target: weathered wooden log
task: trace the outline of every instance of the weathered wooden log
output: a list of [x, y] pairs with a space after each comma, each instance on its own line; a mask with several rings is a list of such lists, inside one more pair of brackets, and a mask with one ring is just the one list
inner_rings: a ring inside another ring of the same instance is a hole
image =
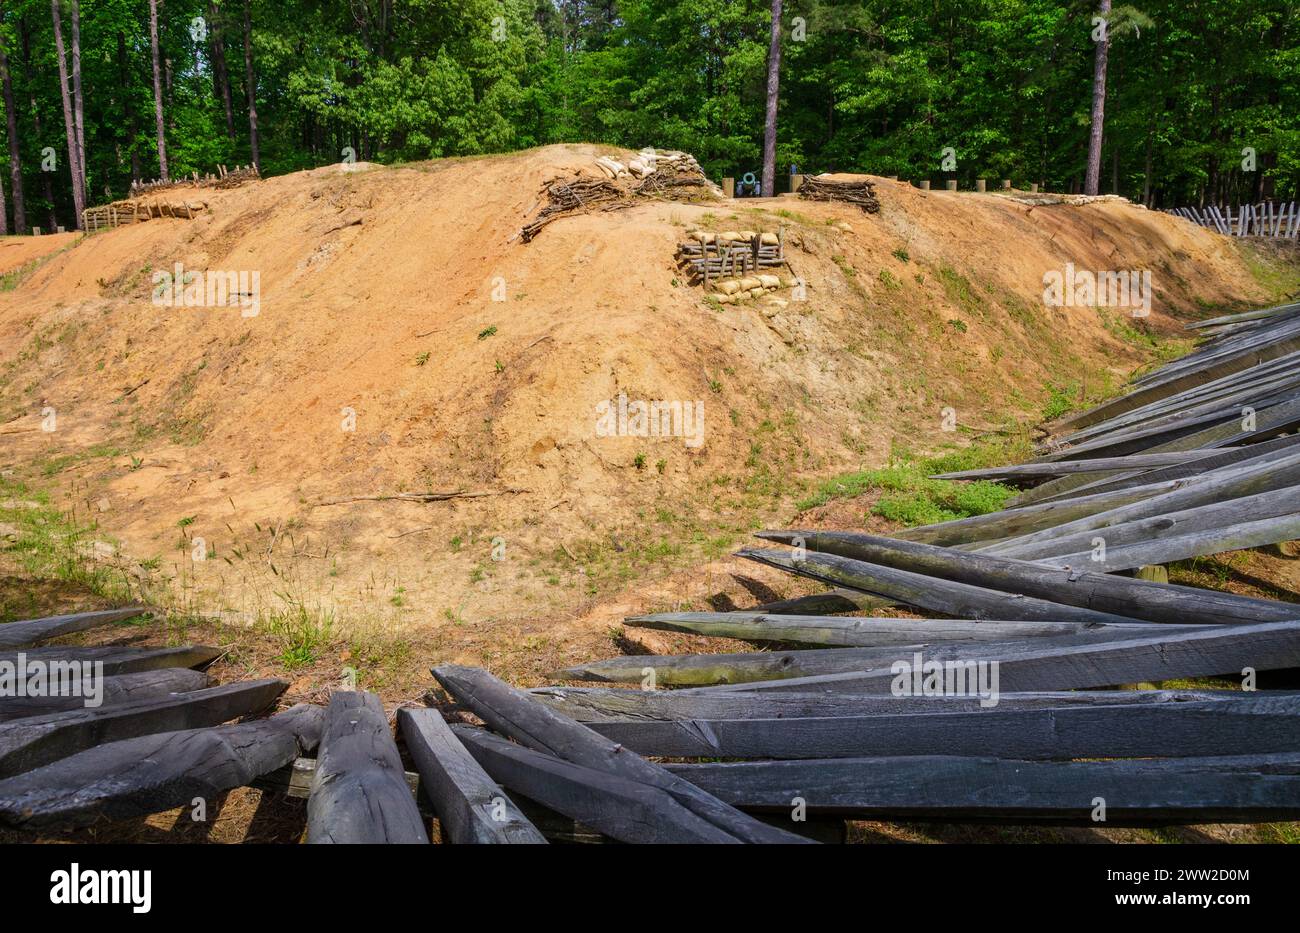
[[301, 753], [315, 747], [323, 720], [322, 708], [300, 704], [268, 719], [240, 724], [156, 734], [104, 744], [21, 775], [0, 781], [0, 823], [18, 827], [87, 826], [101, 818], [116, 819], [136, 818], [186, 805], [199, 798], [212, 802], [220, 794], [292, 762]]
[[[977, 553], [1048, 563], [1056, 556], [1056, 564], [1101, 569], [1099, 557], [1095, 562], [1091, 554], [1102, 542], [1107, 549], [1144, 544], [1169, 536], [1179, 536], [1218, 531], [1236, 524], [1279, 518], [1300, 511], [1300, 485], [1166, 513], [1106, 527], [1103, 532], [1089, 530], [1048, 540], [1021, 544], [1015, 539], [1008, 539], [982, 549], [975, 549]], [[1090, 552], [1083, 563], [1070, 563], [1064, 557], [1086, 551]]]
[[1231, 401], [1237, 404], [1251, 404], [1254, 408], [1256, 403], [1272, 390], [1288, 385], [1288, 379], [1294, 378], [1297, 353], [1293, 352], [1260, 366], [1206, 383], [1193, 390], [1153, 401], [1116, 416], [1054, 439], [1051, 450], [1091, 442], [1145, 425], [1150, 426], [1162, 421], [1169, 422], [1190, 414], [1204, 415], [1215, 405]]
[[642, 755], [673, 758], [794, 759], [936, 754], [1026, 759], [1173, 757], [1300, 752], [1300, 698], [1279, 698], [1180, 703], [1091, 706], [1081, 705], [1039, 709], [1003, 709], [998, 706], [971, 711], [835, 717], [758, 719], [618, 720], [590, 723], [592, 729]]
[[1248, 405], [1261, 408], [1261, 400], [1278, 389], [1295, 386], [1300, 377], [1296, 369], [1300, 354], [1291, 354], [1251, 370], [1201, 387], [1193, 392], [1161, 400], [1101, 423], [1053, 440], [1052, 448], [1073, 447], [1105, 437], [1114, 437], [1131, 430], [1163, 424], [1171, 424], [1194, 415], [1205, 414], [1213, 410]]
[[830, 590], [784, 600], [775, 601], [759, 605], [750, 610], [737, 610], [741, 612], [760, 612], [770, 614], [806, 614], [850, 612], [888, 607], [892, 602], [881, 597], [842, 588], [836, 588]]
[[1185, 487], [1191, 480], [1179, 480], [1132, 487], [1054, 501], [1030, 504], [1020, 507], [940, 523], [901, 530], [895, 536], [902, 539], [944, 546], [952, 546], [996, 541], [1058, 526], [1073, 520], [1125, 505], [1146, 501], [1155, 496]]
[[[251, 786], [281, 794], [288, 797], [305, 800], [309, 798], [313, 787], [317, 762], [315, 758], [299, 757], [291, 763], [265, 775], [252, 782]], [[425, 807], [421, 796], [422, 784], [420, 776], [417, 772], [404, 772], [404, 778], [422, 811], [430, 819], [437, 817], [431, 806]]]
[[[1246, 669], [1257, 671], [1300, 667], [1300, 622], [1278, 622], [1236, 626], [1200, 626], [1175, 633], [1162, 626], [1151, 639], [1130, 639], [1071, 646], [1034, 647], [1032, 643], [1019, 643], [996, 656], [987, 646], [965, 646], [961, 653], [942, 647], [925, 652], [924, 660], [968, 664], [972, 661], [998, 661], [1000, 690], [1010, 692], [1088, 688], [1218, 675], [1237, 675]], [[888, 667], [852, 672], [702, 688], [712, 690], [868, 693], [889, 693], [895, 677]]]
[[[1069, 565], [1080, 569], [1063, 569], [989, 553], [957, 551], [913, 542], [857, 533], [801, 531], [759, 532], [761, 538], [785, 543], [800, 542], [809, 550], [906, 570], [911, 572], [1005, 592], [1009, 592], [1144, 621], [1174, 624], [1223, 624], [1289, 620], [1300, 617], [1294, 605], [1183, 586], [1128, 579], [1084, 570], [1088, 563]], [[845, 572], [860, 572], [859, 567], [841, 565]]]
[[961, 480], [998, 480], [1033, 479], [1066, 475], [1127, 470], [1145, 470], [1155, 467], [1193, 463], [1214, 454], [1215, 450], [1194, 450], [1104, 458], [1059, 461], [1037, 462], [935, 474], [931, 478], [950, 481]]
[[[1067, 460], [1093, 456], [1116, 456], [1142, 452], [1153, 453], [1209, 447], [1237, 446], [1271, 438], [1295, 430], [1300, 424], [1300, 399], [1293, 387], [1263, 398], [1247, 395], [1243, 403], [1214, 413], [1180, 420], [1172, 424], [1132, 431], [1121, 436], [1107, 436], [1093, 442], [1070, 447], [1045, 455], [1046, 460]], [[1253, 426], [1243, 427], [1243, 408], [1247, 400], [1256, 412]]]
[[583, 766], [506, 741], [483, 730], [454, 725], [454, 732], [482, 767], [501, 784], [611, 838], [628, 843], [679, 843], [737, 844], [743, 841], [685, 807], [677, 797], [662, 788], [607, 772]]
[[1300, 312], [1300, 302], [1294, 302], [1266, 308], [1234, 314], [1224, 315], [1187, 324], [1184, 328], [1202, 330], [1229, 324], [1256, 321], [1271, 318], [1276, 320], [1288, 316], [1293, 316]]
[[[662, 721], [701, 719], [769, 719], [811, 717], [896, 715], [930, 712], [964, 712], [982, 709], [978, 696], [904, 696], [819, 692], [801, 693], [793, 692], [696, 689], [654, 691], [591, 687], [541, 687], [529, 691], [535, 699], [580, 722], [592, 723], [615, 720]], [[1223, 701], [1243, 697], [1243, 692], [1226, 690], [1107, 690], [1080, 691], [1000, 693], [998, 709], [1038, 709], [1047, 707], [1152, 704]], [[1277, 696], [1296, 696], [1300, 694], [1278, 691]]]
[[71, 646], [54, 646], [0, 653], [0, 671], [28, 672], [28, 678], [50, 675], [55, 668], [66, 672], [91, 669], [98, 676], [110, 676], [165, 668], [200, 667], [213, 661], [223, 653], [222, 649], [206, 646], [193, 646], [154, 648], [138, 648], [114, 646], [77, 647]]
[[623, 624], [628, 626], [746, 640], [847, 647], [875, 647], [924, 644], [953, 641], [1005, 641], [1017, 638], [1057, 637], [1116, 629], [1112, 626], [1092, 626], [1088, 623], [964, 620], [822, 616], [772, 615], [764, 613], [682, 612], [628, 617]]
[[534, 749], [551, 754], [577, 765], [658, 788], [668, 794], [685, 808], [725, 833], [743, 842], [801, 842], [800, 838], [757, 822], [672, 776], [662, 768], [611, 743], [588, 728], [555, 712], [479, 669], [455, 666], [433, 668], [432, 674], [454, 698], [468, 707], [493, 729]]
[[4, 650], [28, 647], [59, 636], [82, 631], [138, 616], [148, 611], [145, 607], [128, 607], [123, 609], [107, 610], [63, 615], [10, 622], [0, 625], [0, 649]]
[[143, 699], [122, 705], [74, 710], [0, 723], [0, 778], [34, 769], [85, 750], [93, 745], [123, 740], [158, 732], [170, 732], [219, 724], [238, 717], [263, 711], [273, 703], [288, 686], [287, 681], [268, 679], [213, 687], [186, 693]]
[[1163, 398], [1300, 349], [1300, 336], [1291, 324], [1292, 331], [1279, 335], [1259, 335], [1230, 348], [1223, 349], [1207, 358], [1189, 359], [1180, 367], [1166, 367], [1164, 372], [1129, 394], [1070, 416], [1055, 426], [1059, 429], [1085, 427], [1131, 410], [1158, 398]]
[[[1017, 538], [1014, 546], [1021, 546], [1196, 507], [1278, 490], [1300, 484], [1300, 454], [1293, 454], [1278, 461], [1245, 468], [1228, 468], [1181, 482], [1186, 484], [1179, 488], [1132, 503], [1083, 516], [1052, 527], [1026, 533]], [[1011, 542], [995, 542], [982, 549], [989, 553], [1000, 553]]]
[[1251, 462], [1265, 462], [1265, 458], [1277, 459], [1286, 455], [1289, 450], [1300, 445], [1300, 435], [1287, 435], [1282, 437], [1238, 447], [1213, 448], [1211, 456], [1187, 465], [1173, 466], [1147, 471], [1120, 473], [1079, 485], [1054, 485], [1057, 481], [1029, 490], [1007, 503], [1008, 508], [1018, 509], [1035, 504], [1046, 504], [1066, 499], [1098, 494], [1193, 477], [1230, 465], [1246, 465]]
[[1092, 563], [1093, 551], [1062, 555], [1050, 560], [1072, 566], [1089, 564], [1109, 573], [1227, 552], [1276, 544], [1300, 538], [1300, 512], [1288, 515], [1240, 523], [1204, 531], [1198, 531], [1115, 547], [1107, 547], [1100, 562]]
[[367, 692], [335, 691], [330, 698], [308, 806], [307, 843], [428, 844], [428, 830], [404, 777], [404, 769], [379, 697]]
[[[202, 672], [180, 668], [166, 668], [104, 678], [99, 681], [81, 682], [93, 690], [101, 684], [99, 700], [100, 708], [115, 706], [136, 701], [203, 689], [210, 684], [208, 675]], [[65, 694], [52, 696], [0, 696], [0, 722], [87, 708], [87, 697], [80, 695]]]
[[452, 732], [437, 709], [400, 708], [397, 713], [397, 721], [408, 749], [423, 780], [423, 787], [432, 802], [445, 838], [453, 843], [506, 844], [545, 844], [546, 840], [474, 759]]
[[795, 800], [806, 802], [808, 812], [866, 819], [940, 819], [951, 821], [992, 818], [1017, 821], [1070, 820], [1096, 825], [1093, 817], [1103, 801], [1107, 824], [1158, 823], [1256, 822], [1300, 819], [1300, 754], [1096, 762], [1031, 762], [955, 756], [932, 756], [670, 765], [670, 770], [735, 806], [775, 812], [792, 810]]
[[1202, 386], [1191, 391], [1156, 401], [1107, 420], [1056, 439], [1053, 445], [1075, 447], [1106, 438], [1116, 438], [1132, 432], [1182, 422], [1217, 411], [1231, 411], [1245, 405], [1263, 408], [1267, 399], [1285, 400], [1287, 390], [1294, 390], [1298, 376], [1295, 365], [1298, 354], [1289, 355]]
[[[872, 648], [841, 648], [741, 653], [625, 656], [582, 663], [553, 673], [551, 677], [562, 680], [630, 684], [652, 681], [656, 686], [688, 687], [807, 677], [888, 667], [921, 651], [929, 658], [967, 662], [1000, 658], [1031, 646], [1038, 648], [1060, 648], [1113, 640], [1142, 639], [1154, 626], [1146, 625], [1102, 632], [1087, 631], [1075, 635], [995, 642], [939, 642]], [[1198, 626], [1159, 626], [1161, 632], [1193, 632]]]
[[[804, 576], [887, 596], [920, 608], [960, 618], [1012, 621], [1062, 621], [1086, 624], [1103, 623], [1133, 623], [1133, 618], [969, 584], [824, 553], [811, 552], [802, 558], [786, 552], [745, 548], [738, 552], [738, 556]], [[1045, 567], [1040, 572], [1051, 573]]]
[[[1090, 490], [1053, 490], [1049, 498], [1037, 498], [1032, 502], [1017, 500], [1013, 511], [1028, 511], [1054, 504], [1066, 505], [1072, 502], [1102, 502], [1107, 495], [1122, 495], [1126, 491], [1148, 491], [1148, 496], [1135, 502], [1109, 504], [1103, 509], [1092, 509], [1090, 516], [1070, 516], [1070, 521], [1058, 522], [1057, 527], [1122, 508], [1151, 509], [1150, 502], [1157, 502], [1155, 516], [1163, 509], [1170, 511], [1211, 503], [1295, 485], [1297, 448], [1292, 444], [1247, 460], [1173, 481], [1163, 490], [1157, 482], [1094, 492]], [[1052, 482], [1069, 482], [1069, 476]]]

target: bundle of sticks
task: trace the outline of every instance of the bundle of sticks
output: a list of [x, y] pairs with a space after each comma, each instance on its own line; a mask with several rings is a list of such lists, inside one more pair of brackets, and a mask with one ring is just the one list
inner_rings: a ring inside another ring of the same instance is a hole
[[239, 186], [245, 182], [260, 179], [260, 171], [253, 164], [227, 172], [222, 167], [222, 175], [211, 183], [211, 187], [222, 188], [230, 188]]
[[549, 223], [561, 216], [588, 210], [598, 205], [601, 210], [617, 210], [630, 206], [624, 190], [609, 180], [578, 177], [550, 181], [544, 187], [544, 196], [547, 203], [532, 221], [521, 227], [520, 235], [524, 242], [529, 242]]
[[876, 195], [874, 185], [868, 181], [832, 181], [813, 176], [804, 179], [798, 193], [803, 199], [822, 201], [842, 201], [858, 204], [866, 213], [875, 213], [879, 211], [880, 205]]
[[164, 180], [160, 179], [147, 182], [137, 181], [132, 183], [129, 194], [133, 197], [183, 187], [209, 186], [219, 188], [234, 188], [247, 181], [260, 179], [260, 172], [256, 166], [237, 166], [235, 170], [228, 170], [223, 166], [218, 166], [217, 172], [200, 175], [197, 171], [183, 177]]

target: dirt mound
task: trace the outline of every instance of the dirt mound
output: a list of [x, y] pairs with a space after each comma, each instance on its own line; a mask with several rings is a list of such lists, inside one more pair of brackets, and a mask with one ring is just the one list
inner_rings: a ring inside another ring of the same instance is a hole
[[37, 262], [58, 251], [74, 245], [80, 236], [76, 233], [57, 233], [38, 236], [5, 237], [0, 239], [0, 275], [9, 275], [23, 269], [27, 265]]
[[[193, 219], [158, 219], [94, 235], [47, 259], [0, 299], [0, 467], [60, 485], [89, 507], [131, 574], [184, 595], [186, 607], [253, 617], [291, 606], [343, 607], [348, 625], [444, 631], [455, 645], [468, 624], [522, 631], [578, 609], [650, 568], [716, 556], [756, 523], [782, 513], [810, 477], [886, 460], [892, 444], [931, 448], [955, 439], [944, 426], [979, 432], [1040, 407], [1047, 383], [1122, 378], [1144, 358], [1143, 334], [1174, 331], [1197, 306], [1236, 306], [1269, 300], [1237, 244], [1188, 222], [1120, 202], [1032, 205], [997, 196], [927, 192], [875, 177], [881, 212], [868, 218], [854, 205], [773, 198], [694, 205], [648, 199], [628, 209], [560, 218], [527, 246], [514, 238], [546, 183], [586, 168], [610, 147], [554, 146], [519, 154], [395, 167], [333, 166], [224, 189], [193, 189], [209, 208]], [[673, 252], [687, 229], [782, 229], [793, 272], [806, 287], [718, 308], [677, 276]], [[1078, 270], [1151, 270], [1154, 313], [1136, 322], [1125, 310], [1045, 306], [1044, 274], [1070, 263]], [[213, 283], [218, 272], [236, 306], [161, 306], [153, 298]], [[375, 497], [428, 491], [476, 494], [429, 503]], [[662, 432], [640, 434], [650, 402]], [[207, 560], [193, 561], [198, 537]]]

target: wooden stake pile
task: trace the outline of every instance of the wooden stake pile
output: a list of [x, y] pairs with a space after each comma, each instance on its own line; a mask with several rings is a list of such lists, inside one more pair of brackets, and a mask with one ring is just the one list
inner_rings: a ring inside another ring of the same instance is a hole
[[866, 181], [832, 181], [813, 176], [804, 178], [798, 192], [800, 197], [807, 200], [824, 201], [839, 201], [857, 204], [867, 213], [878, 213], [880, 206], [873, 183]]
[[549, 182], [544, 187], [544, 193], [547, 203], [532, 221], [521, 227], [520, 235], [524, 242], [529, 242], [547, 225], [560, 217], [597, 208], [603, 211], [624, 209], [631, 206], [624, 189], [609, 180], [575, 177]]
[[194, 171], [190, 176], [164, 181], [160, 179], [150, 182], [133, 182], [129, 192], [132, 197], [180, 187], [204, 186], [222, 188], [233, 188], [249, 181], [261, 179], [260, 173], [256, 166], [237, 166], [235, 170], [227, 171], [225, 166], [219, 166], [217, 172], [201, 175]]

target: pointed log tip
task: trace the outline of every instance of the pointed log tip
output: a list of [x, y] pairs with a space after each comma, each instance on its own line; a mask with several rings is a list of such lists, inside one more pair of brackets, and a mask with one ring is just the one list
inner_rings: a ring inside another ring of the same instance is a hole
[[765, 530], [753, 533], [756, 538], [788, 544], [799, 539], [806, 539], [815, 535], [827, 533], [822, 531], [799, 529], [786, 529], [782, 530]]
[[482, 669], [461, 665], [449, 664], [431, 667], [430, 672], [436, 681], [450, 694], [458, 698], [467, 687], [474, 673]]

